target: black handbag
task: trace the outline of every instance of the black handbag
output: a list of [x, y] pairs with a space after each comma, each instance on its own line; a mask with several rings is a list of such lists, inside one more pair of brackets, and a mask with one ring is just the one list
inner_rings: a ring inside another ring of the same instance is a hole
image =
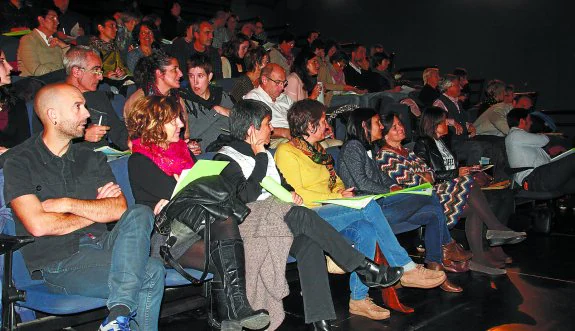
[[[155, 218], [155, 228], [158, 233], [169, 237], [160, 248], [160, 255], [165, 262], [172, 267], [185, 278], [196, 285], [203, 282], [208, 274], [210, 233], [210, 226], [213, 222], [222, 221], [231, 218], [240, 225], [250, 212], [249, 208], [236, 197], [234, 189], [219, 176], [210, 176], [200, 178], [189, 184], [176, 195], [161, 211]], [[206, 256], [203, 273], [199, 279], [197, 279], [185, 271], [172, 255], [171, 251], [189, 245], [189, 241], [197, 240], [200, 231], [204, 231], [204, 239], [206, 247]]]

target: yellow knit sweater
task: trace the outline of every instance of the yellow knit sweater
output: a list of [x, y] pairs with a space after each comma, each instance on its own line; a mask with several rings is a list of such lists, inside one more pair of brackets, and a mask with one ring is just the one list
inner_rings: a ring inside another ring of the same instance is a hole
[[309, 157], [289, 143], [284, 143], [279, 145], [275, 153], [274, 159], [278, 168], [281, 172], [289, 185], [293, 187], [296, 193], [301, 196], [306, 206], [311, 207], [319, 206], [319, 204], [313, 203], [313, 201], [337, 198], [341, 198], [342, 196], [339, 191], [345, 188], [343, 183], [338, 176], [335, 186], [331, 192], [328, 187], [329, 177], [329, 172], [324, 165], [314, 163]]

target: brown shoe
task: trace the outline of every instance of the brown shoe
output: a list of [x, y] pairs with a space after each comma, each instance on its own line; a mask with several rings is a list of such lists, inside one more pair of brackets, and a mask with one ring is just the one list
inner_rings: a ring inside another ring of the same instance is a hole
[[450, 260], [460, 262], [469, 261], [472, 257], [472, 253], [463, 249], [459, 244], [452, 240], [450, 243], [443, 245], [442, 250], [443, 256], [443, 260]]
[[459, 273], [465, 272], [469, 271], [469, 261], [459, 262], [454, 261], [450, 260], [443, 260], [443, 263], [444, 271], [448, 272]]
[[[441, 285], [440, 287], [443, 291], [455, 293], [458, 293], [463, 291], [462, 287], [459, 286], [449, 281], [449, 279], [446, 279]], [[440, 263], [434, 262], [430, 262], [426, 264], [426, 268], [430, 269], [431, 270], [444, 270], [444, 268]]]
[[361, 300], [354, 300], [350, 299], [349, 304], [349, 313], [362, 316], [369, 318], [373, 320], [382, 320], [386, 319], [390, 317], [390, 311], [373, 303], [373, 300], [368, 296]]
[[424, 268], [424, 266], [418, 264], [416, 268], [409, 271], [405, 271], [400, 281], [403, 286], [406, 287], [422, 288], [427, 289], [436, 287], [440, 285], [445, 281], [446, 277], [445, 272], [441, 271], [437, 271]]

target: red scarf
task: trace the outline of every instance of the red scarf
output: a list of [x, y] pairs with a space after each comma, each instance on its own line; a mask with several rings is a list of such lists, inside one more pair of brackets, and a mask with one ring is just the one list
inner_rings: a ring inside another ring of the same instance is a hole
[[182, 139], [174, 143], [170, 143], [168, 148], [165, 149], [155, 144], [144, 145], [139, 137], [138, 139], [132, 140], [132, 151], [135, 153], [139, 153], [144, 155], [153, 161], [166, 175], [171, 176], [175, 174], [180, 175], [182, 170], [192, 168], [194, 163], [186, 143]]

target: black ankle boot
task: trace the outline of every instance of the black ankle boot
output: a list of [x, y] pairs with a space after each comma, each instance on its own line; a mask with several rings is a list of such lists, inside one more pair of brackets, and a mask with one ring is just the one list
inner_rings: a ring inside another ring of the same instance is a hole
[[399, 281], [403, 274], [403, 267], [391, 267], [383, 265], [378, 265], [374, 262], [366, 258], [361, 264], [355, 271], [359, 277], [359, 278], [366, 286], [371, 287], [387, 287], [392, 285]]
[[245, 261], [243, 242], [241, 239], [227, 239], [229, 240], [215, 241], [210, 243], [210, 258], [213, 265], [217, 272], [217, 276], [212, 283], [212, 294], [216, 299], [218, 314], [222, 321], [222, 330], [225, 326], [229, 326], [230, 330], [243, 327], [252, 330], [264, 328], [270, 323], [268, 310], [260, 310], [254, 311], [251, 307], [246, 296]]
[[332, 330], [328, 320], [322, 320], [321, 321], [317, 321], [312, 323], [308, 329], [308, 330], [313, 331], [330, 331]]

